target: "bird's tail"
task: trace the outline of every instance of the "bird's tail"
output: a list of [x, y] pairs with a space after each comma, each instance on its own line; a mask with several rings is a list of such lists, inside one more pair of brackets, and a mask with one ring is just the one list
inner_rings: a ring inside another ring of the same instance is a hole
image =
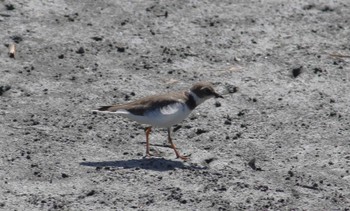
[[109, 109], [113, 106], [102, 106], [97, 109], [93, 111], [112, 111]]
[[113, 109], [113, 106], [102, 106], [96, 109], [92, 110], [93, 113], [100, 112], [102, 113], [107, 112], [116, 112], [116, 109]]
[[109, 113], [110, 112], [118, 114], [129, 114], [129, 112], [127, 110], [119, 108], [118, 106], [102, 106], [97, 109], [93, 110], [93, 112], [103, 112], [101, 113], [105, 112]]

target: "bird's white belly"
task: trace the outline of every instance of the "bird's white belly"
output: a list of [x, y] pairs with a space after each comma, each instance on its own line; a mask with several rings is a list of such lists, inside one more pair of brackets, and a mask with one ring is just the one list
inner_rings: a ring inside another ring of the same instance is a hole
[[177, 108], [172, 107], [163, 109], [157, 109], [145, 113], [144, 116], [134, 115], [130, 113], [126, 114], [125, 112], [124, 114], [120, 113], [122, 115], [130, 119], [138, 122], [142, 124], [146, 124], [150, 125], [154, 127], [167, 128], [180, 122], [186, 118], [191, 112], [191, 110], [184, 104], [179, 103], [176, 107]]

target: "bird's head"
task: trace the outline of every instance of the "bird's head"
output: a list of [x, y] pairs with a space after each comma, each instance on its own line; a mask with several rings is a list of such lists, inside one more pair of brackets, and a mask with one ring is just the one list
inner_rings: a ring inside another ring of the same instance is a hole
[[194, 94], [198, 99], [196, 99], [197, 105], [198, 105], [206, 100], [214, 97], [215, 98], [222, 98], [224, 97], [216, 92], [211, 84], [207, 82], [200, 82], [195, 84], [191, 87], [190, 92]]

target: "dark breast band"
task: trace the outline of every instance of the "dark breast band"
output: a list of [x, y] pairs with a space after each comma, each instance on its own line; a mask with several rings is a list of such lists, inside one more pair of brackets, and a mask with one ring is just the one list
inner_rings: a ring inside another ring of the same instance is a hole
[[188, 100], [186, 101], [186, 105], [192, 110], [197, 106], [194, 98], [190, 93], [186, 92], [186, 95], [188, 95]]

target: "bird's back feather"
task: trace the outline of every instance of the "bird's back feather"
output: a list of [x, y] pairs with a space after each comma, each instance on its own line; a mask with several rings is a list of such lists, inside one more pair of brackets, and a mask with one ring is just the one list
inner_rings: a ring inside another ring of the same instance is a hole
[[180, 93], [176, 93], [161, 95], [156, 95], [143, 98], [140, 99], [135, 101], [124, 104], [118, 104], [107, 106], [103, 106], [99, 107], [96, 111], [107, 112], [116, 112], [120, 110], [128, 111], [129, 112], [135, 115], [144, 115], [144, 113], [150, 110], [161, 107], [161, 108], [165, 108], [165, 113], [168, 112], [173, 113], [177, 111], [170, 111], [173, 110], [171, 105], [170, 107], [168, 106], [173, 104], [180, 103], [185, 103], [185, 102], [188, 98], [188, 93], [184, 92], [178, 92]]

